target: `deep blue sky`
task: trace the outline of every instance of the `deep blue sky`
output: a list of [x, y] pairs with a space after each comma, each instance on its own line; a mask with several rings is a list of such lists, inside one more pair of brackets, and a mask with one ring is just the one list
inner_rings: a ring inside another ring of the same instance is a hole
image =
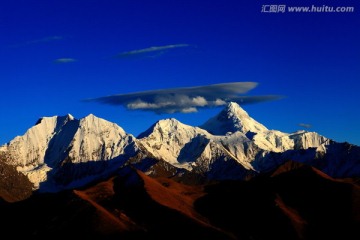
[[[340, 1], [304, 0], [279, 1], [275, 0], [194, 1], [186, 0], [171, 1], [101, 0], [55, 1], [44, 0], [2, 1], [0, 8], [0, 64], [1, 93], [0, 144], [6, 143], [16, 136], [21, 135], [42, 116], [64, 115], [70, 113], [79, 119], [91, 113], [117, 123], [126, 131], [135, 135], [145, 130], [158, 119], [174, 117], [187, 124], [200, 125], [218, 112], [220, 108], [205, 110], [190, 114], [172, 114], [158, 115], [148, 112], [130, 111], [120, 107], [81, 102], [82, 99], [146, 90], [205, 85], [227, 82], [250, 81], [258, 82], [259, 86], [248, 95], [260, 95], [277, 94], [287, 96], [281, 100], [244, 106], [245, 110], [254, 118], [269, 128], [289, 132], [304, 129], [297, 124], [303, 123], [313, 125], [308, 129], [340, 142], [347, 141], [360, 146], [360, 2], [349, 0]], [[262, 4], [279, 4], [295, 6], [327, 5], [332, 6], [355, 6], [355, 13], [261, 13]], [[163, 53], [129, 58], [113, 58], [119, 53], [156, 46], [162, 46], [171, 44], [189, 44], [189, 47], [171, 49]], [[75, 62], [59, 63], [53, 62], [62, 58], [73, 58]]]

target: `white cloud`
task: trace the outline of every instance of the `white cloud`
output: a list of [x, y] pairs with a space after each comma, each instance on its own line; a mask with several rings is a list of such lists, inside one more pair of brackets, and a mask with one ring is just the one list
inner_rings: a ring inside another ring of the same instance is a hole
[[225, 101], [220, 99], [216, 99], [214, 102], [214, 105], [217, 106], [221, 106], [226, 104], [226, 102]]
[[130, 56], [142, 54], [154, 52], [160, 52], [165, 50], [177, 48], [187, 47], [191, 46], [188, 44], [174, 44], [170, 45], [160, 46], [155, 46], [147, 48], [134, 50], [121, 53], [115, 56], [121, 58]]
[[55, 59], [54, 62], [57, 63], [69, 63], [77, 61], [76, 59], [72, 58], [57, 58], [59, 59]]
[[10, 45], [7, 47], [14, 48], [22, 47], [35, 44], [49, 43], [48, 42], [63, 40], [65, 38], [62, 36], [49, 36], [47, 37], [36, 39], [21, 43], [12, 45]]
[[208, 103], [206, 99], [200, 96], [193, 98], [192, 101], [194, 105], [204, 107], [202, 106], [206, 106]]
[[197, 112], [197, 109], [194, 107], [188, 107], [190, 108], [185, 108], [181, 109], [181, 112], [184, 113], [190, 113]]
[[113, 105], [121, 105], [130, 110], [137, 110], [152, 111], [160, 114], [163, 113], [173, 113], [177, 112], [188, 113], [196, 112], [200, 108], [207, 108], [221, 106], [231, 101], [240, 103], [241, 104], [253, 103], [279, 99], [279, 96], [274, 95], [256, 96], [241, 96], [238, 94], [243, 94], [256, 87], [257, 83], [253, 82], [234, 82], [232, 83], [226, 83], [203, 86], [155, 90], [141, 92], [122, 94], [84, 100], [87, 101], [93, 101]]
[[145, 102], [139, 99], [137, 101], [131, 102], [126, 105], [128, 109], [141, 109], [145, 110], [146, 109], [153, 110], [162, 108], [166, 108], [167, 107], [176, 105], [176, 103], [175, 102], [171, 102], [167, 101], [153, 103]]
[[301, 126], [300, 127], [306, 128], [310, 128], [313, 126], [311, 124], [301, 123], [297, 125]]

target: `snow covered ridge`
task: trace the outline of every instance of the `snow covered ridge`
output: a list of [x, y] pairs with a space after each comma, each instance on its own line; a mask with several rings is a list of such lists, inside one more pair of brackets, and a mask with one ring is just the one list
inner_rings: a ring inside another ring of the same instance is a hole
[[[49, 176], [53, 175], [61, 168], [67, 164], [77, 164], [98, 161], [121, 162], [122, 158], [127, 158], [136, 152], [135, 138], [131, 135], [126, 133], [122, 128], [115, 124], [102, 119], [98, 118], [91, 114], [79, 120], [69, 114], [65, 116], [46, 117], [39, 119], [35, 126], [31, 127], [24, 135], [15, 138], [1, 149], [6, 149], [8, 163], [17, 166], [17, 170], [25, 174], [34, 185], [35, 188], [39, 188], [40, 184], [48, 180]], [[80, 178], [89, 176], [73, 176], [72, 177]]]
[[78, 187], [106, 176], [116, 171], [120, 167], [134, 162], [146, 172], [156, 176], [157, 170], [145, 159], [149, 158], [164, 162], [173, 169], [178, 169], [179, 177], [186, 171], [210, 179], [243, 179], [250, 175], [270, 171], [288, 160], [300, 161], [317, 167], [332, 176], [339, 177], [360, 176], [360, 148], [351, 144], [341, 143], [336, 143], [314, 132], [301, 131], [289, 134], [274, 130], [269, 130], [263, 125], [252, 118], [236, 103], [229, 103], [218, 115], [210, 119], [200, 127], [195, 127], [184, 124], [174, 119], [168, 119], [160, 120], [137, 138], [127, 133], [119, 126], [91, 114], [79, 120], [69, 114], [65, 116], [46, 117], [42, 118], [22, 136], [17, 137], [4, 146], [0, 147], [0, 153], [9, 165], [16, 166], [18, 171], [26, 175], [34, 185], [34, 189], [41, 189], [45, 191], [56, 191], [66, 188]]

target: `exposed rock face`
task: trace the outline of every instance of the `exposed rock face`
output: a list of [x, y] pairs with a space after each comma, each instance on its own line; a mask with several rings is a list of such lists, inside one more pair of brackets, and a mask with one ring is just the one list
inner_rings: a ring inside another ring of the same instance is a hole
[[7, 164], [4, 160], [4, 156], [0, 156], [0, 198], [2, 198], [8, 202], [14, 202], [29, 198], [32, 195], [33, 185], [25, 175], [17, 171], [15, 166]]

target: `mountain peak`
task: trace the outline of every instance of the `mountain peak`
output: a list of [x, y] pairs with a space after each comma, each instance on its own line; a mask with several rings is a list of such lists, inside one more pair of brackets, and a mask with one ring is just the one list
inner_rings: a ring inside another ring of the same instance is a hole
[[69, 113], [66, 115], [67, 119], [72, 120], [76, 119]]
[[91, 113], [89, 114], [88, 115], [83, 118], [85, 119], [95, 119], [93, 118], [97, 119], [98, 117]]
[[42, 117], [37, 120], [35, 124], [36, 125], [38, 125], [44, 122], [56, 122], [65, 124], [66, 122], [71, 121], [75, 119], [72, 115], [68, 113], [67, 115], [63, 116], [58, 116], [46, 117]]
[[140, 134], [138, 136], [139, 139], [146, 137], [155, 132], [161, 132], [159, 133], [168, 132], [175, 132], [179, 130], [180, 128], [184, 128], [191, 127], [182, 123], [176, 119], [174, 118], [166, 118], [168, 119], [163, 119], [158, 121], [154, 124], [148, 129]]
[[159, 120], [157, 123], [157, 125], [162, 126], [175, 126], [181, 124], [177, 119], [173, 118], [169, 118], [167, 119]]
[[226, 106], [224, 110], [225, 111], [229, 113], [230, 115], [231, 113], [240, 117], [241, 116], [249, 117], [247, 116], [249, 116], [247, 112], [243, 109], [242, 109], [238, 103], [233, 102], [229, 102]]
[[114, 123], [104, 119], [100, 117], [98, 117], [93, 114], [90, 114], [80, 119], [80, 126], [90, 129], [96, 129], [99, 131], [104, 131], [104, 129], [116, 129], [118, 130], [116, 131], [121, 133], [121, 135], [125, 136], [126, 134], [125, 130], [121, 127]]
[[245, 134], [249, 132], [255, 133], [269, 131], [266, 127], [249, 116], [247, 112], [241, 108], [238, 104], [234, 102], [230, 102], [218, 115], [210, 119], [204, 124], [200, 127], [215, 135], [224, 135], [230, 132], [235, 132], [239, 131]]

